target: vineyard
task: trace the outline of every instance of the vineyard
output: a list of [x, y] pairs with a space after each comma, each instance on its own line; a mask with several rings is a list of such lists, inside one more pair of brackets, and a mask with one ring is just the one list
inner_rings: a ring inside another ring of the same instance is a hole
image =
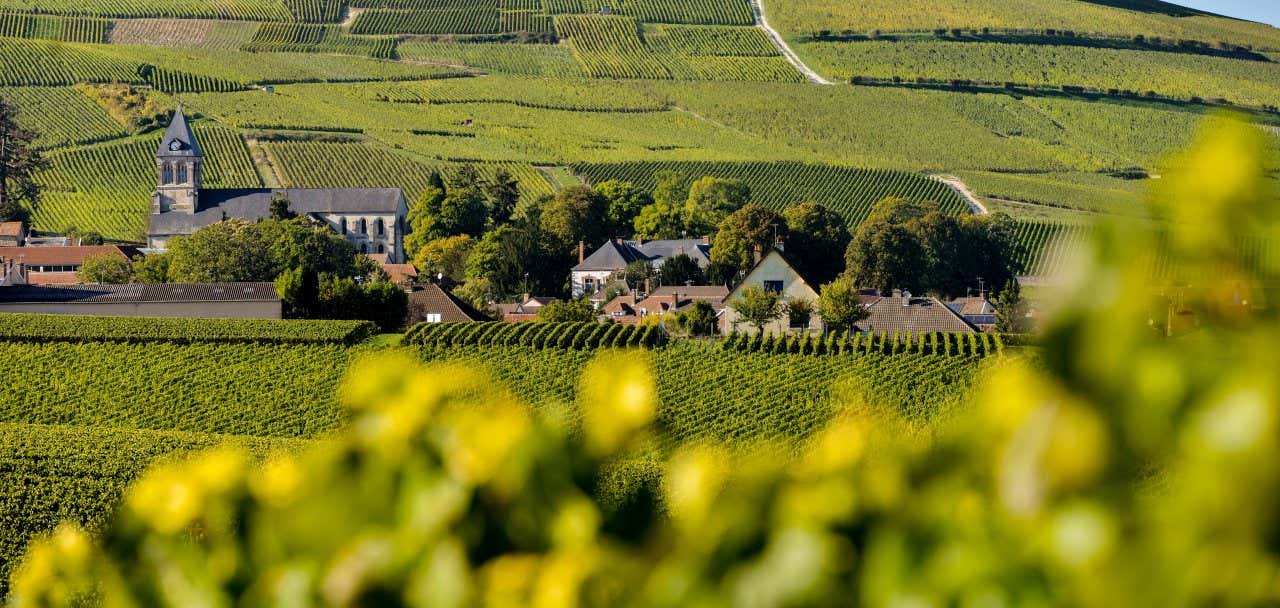
[[589, 323], [422, 323], [413, 328], [403, 337], [404, 344], [442, 347], [482, 345], [487, 346], [523, 346], [535, 349], [556, 348], [560, 349], [589, 350], [604, 348], [655, 348], [666, 343], [666, 338], [661, 329], [655, 326], [641, 327], [633, 325]]
[[98, 142], [127, 135], [122, 126], [109, 116], [105, 110], [75, 88], [15, 88], [0, 90], [0, 95], [16, 106], [19, 112], [18, 117], [21, 124], [39, 133], [38, 145], [43, 148]]
[[316, 52], [361, 55], [384, 59], [394, 59], [396, 55], [396, 40], [392, 38], [376, 38], [349, 36], [338, 26], [306, 24], [278, 23], [268, 23], [261, 26], [248, 44], [244, 45], [244, 50], [259, 52]]
[[[203, 18], [262, 21], [287, 21], [292, 19], [289, 9], [279, 0], [78, 0], [71, 2], [64, 0], [0, 0], [0, 11], [24, 11], [51, 14], [114, 17]], [[316, 2], [325, 0], [300, 0], [304, 2]]]
[[0, 13], [0, 37], [25, 38], [87, 43], [104, 43], [109, 22], [104, 19], [80, 17], [64, 17], [15, 13]]
[[686, 177], [689, 182], [704, 176], [739, 179], [751, 187], [752, 201], [776, 210], [807, 201], [817, 201], [837, 211], [853, 225], [860, 223], [870, 212], [873, 205], [885, 198], [895, 196], [912, 200], [938, 202], [944, 211], [955, 214], [965, 213], [968, 207], [955, 191], [941, 183], [918, 174], [887, 170], [870, 170], [831, 166], [788, 163], [622, 163], [618, 164], [576, 164], [573, 169], [593, 184], [614, 179], [633, 182], [651, 190], [654, 186], [654, 175], [662, 171], [674, 171]]
[[371, 323], [358, 321], [282, 321], [278, 320], [174, 319], [123, 317], [101, 317], [0, 313], [0, 341], [17, 342], [121, 342], [134, 343], [165, 342], [179, 344], [207, 343], [318, 344], [355, 344], [370, 338], [377, 329]]
[[1018, 229], [1015, 240], [1024, 251], [1024, 257], [1018, 262], [1024, 270], [1023, 274], [1033, 276], [1052, 276], [1060, 273], [1067, 268], [1073, 253], [1078, 253], [1080, 248], [1087, 244], [1090, 231], [1088, 225], [1038, 222], [1023, 222], [1018, 225]]
[[98, 530], [116, 508], [127, 485], [152, 463], [170, 456], [193, 452], [232, 442], [262, 456], [279, 451], [297, 451], [301, 444], [297, 442], [240, 437], [230, 439], [223, 435], [147, 431], [98, 427], [78, 427], [17, 424], [0, 424], [0, 499], [0, 596], [5, 594], [11, 574], [31, 537], [51, 531], [61, 521], [76, 521], [91, 530]]

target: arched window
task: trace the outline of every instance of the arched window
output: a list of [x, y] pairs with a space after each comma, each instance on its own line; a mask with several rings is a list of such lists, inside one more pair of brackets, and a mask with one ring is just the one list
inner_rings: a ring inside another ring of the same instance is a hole
[[384, 236], [385, 232], [385, 225], [384, 221], [380, 218], [376, 220], [375, 225], [376, 231], [378, 236]]
[[345, 217], [340, 220], [340, 230], [342, 235], [346, 235], [348, 232], [348, 221]]
[[173, 184], [173, 173], [172, 164], [168, 163], [163, 163], [162, 168], [162, 184]]
[[385, 253], [385, 249], [383, 244], [379, 244], [377, 247], [377, 253], [381, 254]]
[[368, 236], [368, 228], [366, 219], [361, 218], [360, 223], [360, 233]]
[[361, 243], [360, 248], [362, 254], [367, 254], [368, 252], [368, 247], [367, 243]]
[[182, 184], [188, 183], [188, 172], [187, 165], [183, 164], [179, 164], [177, 167], [177, 183]]

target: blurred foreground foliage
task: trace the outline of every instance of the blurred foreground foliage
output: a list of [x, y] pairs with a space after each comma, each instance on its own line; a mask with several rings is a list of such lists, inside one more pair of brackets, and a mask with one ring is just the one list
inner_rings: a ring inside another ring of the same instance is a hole
[[[1174, 161], [1154, 198], [1169, 227], [1160, 234], [1105, 223], [1069, 278], [1073, 283], [1048, 325], [1040, 358], [1003, 357], [965, 411], [926, 427], [898, 418], [852, 388], [835, 391], [842, 413], [797, 455], [707, 444], [681, 447], [665, 461], [659, 481], [638, 487], [624, 500], [599, 500], [597, 489], [611, 464], [649, 451], [658, 401], [646, 353], [605, 352], [580, 380], [582, 412], [538, 415], [468, 367], [428, 366], [388, 353], [353, 367], [340, 396], [357, 414], [347, 436], [300, 457], [283, 457], [256, 467], [245, 453], [224, 449], [156, 469], [135, 484], [113, 527], [99, 540], [67, 525], [33, 547], [13, 581], [11, 603], [20, 606], [384, 606], [1100, 606], [1273, 605], [1280, 601], [1280, 468], [1276, 315], [1263, 287], [1280, 273], [1280, 257], [1246, 255], [1234, 244], [1245, 238], [1280, 238], [1275, 184], [1264, 163], [1269, 143], [1262, 131], [1225, 118], [1207, 124], [1199, 145]], [[1167, 317], [1194, 309], [1199, 329], [1171, 339]], [[1167, 269], [1160, 284], [1151, 279], [1155, 266]]]

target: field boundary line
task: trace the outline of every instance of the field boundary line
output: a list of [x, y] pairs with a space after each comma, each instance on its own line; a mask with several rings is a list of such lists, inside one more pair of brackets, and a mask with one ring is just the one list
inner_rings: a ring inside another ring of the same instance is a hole
[[756, 25], [764, 31], [778, 50], [790, 64], [794, 67], [812, 83], [823, 85], [832, 85], [837, 84], [826, 79], [806, 65], [796, 52], [792, 49], [779, 32], [771, 27], [767, 19], [762, 0], [750, 0], [752, 10]]
[[965, 199], [974, 215], [990, 215], [990, 211], [985, 205], [967, 185], [962, 180], [955, 176], [951, 175], [929, 175], [930, 178], [943, 183], [947, 185], [959, 194]]

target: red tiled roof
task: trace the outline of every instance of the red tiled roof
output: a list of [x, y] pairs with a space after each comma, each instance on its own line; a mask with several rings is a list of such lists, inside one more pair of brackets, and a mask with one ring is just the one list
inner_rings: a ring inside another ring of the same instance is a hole
[[23, 222], [0, 222], [0, 236], [7, 237], [18, 237], [22, 236], [23, 228]]
[[122, 259], [129, 259], [129, 256], [122, 247], [113, 245], [103, 246], [34, 247], [0, 247], [0, 260], [7, 260], [24, 263], [29, 266], [60, 265], [81, 265], [87, 257], [106, 254], [118, 256]]
[[31, 285], [73, 285], [81, 283], [76, 272], [29, 272], [26, 277], [26, 282]]

